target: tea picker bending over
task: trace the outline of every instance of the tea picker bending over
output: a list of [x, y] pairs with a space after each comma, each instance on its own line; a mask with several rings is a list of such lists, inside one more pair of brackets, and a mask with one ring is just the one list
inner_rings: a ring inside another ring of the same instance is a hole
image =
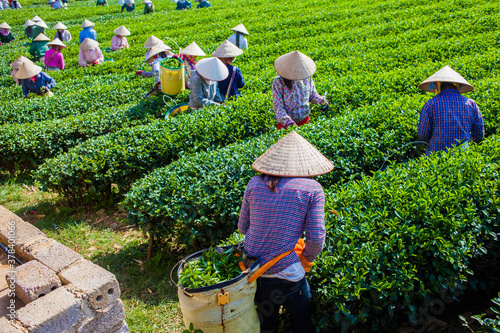
[[123, 25], [114, 30], [115, 36], [112, 37], [111, 44], [111, 49], [114, 51], [119, 50], [125, 48], [129, 49], [129, 45], [126, 37], [124, 36], [128, 36], [131, 34], [129, 30], [125, 27]]
[[232, 96], [237, 97], [239, 96], [239, 88], [243, 88], [245, 84], [243, 78], [241, 71], [238, 67], [232, 65], [235, 57], [240, 55], [244, 52], [226, 39], [212, 54], [212, 56], [216, 57], [224, 63], [228, 69], [228, 77], [222, 81], [218, 82], [218, 87], [221, 94], [226, 99]]
[[48, 71], [57, 71], [65, 69], [65, 64], [64, 57], [62, 53], [62, 48], [67, 48], [60, 40], [56, 38], [57, 39], [47, 44], [52, 48], [45, 53], [45, 69]]
[[125, 2], [121, 8], [121, 12], [123, 12], [125, 9], [128, 12], [133, 12], [131, 11], [135, 10], [135, 5], [134, 0], [125, 0]]
[[221, 96], [217, 85], [217, 81], [221, 81], [228, 77], [228, 69], [218, 58], [206, 58], [199, 61], [196, 66], [196, 70], [192, 72], [190, 83], [190, 94], [189, 105], [191, 109], [197, 110], [209, 105], [218, 105], [224, 101], [223, 95]]
[[20, 56], [12, 63], [10, 65], [13, 69], [12, 74], [11, 74], [14, 80], [15, 84], [20, 85], [21, 83], [21, 81], [16, 77], [17, 71], [18, 73], [20, 66], [21, 68], [22, 63], [27, 62], [33, 62], [27, 58], [23, 56]]
[[248, 43], [244, 35], [249, 35], [248, 31], [247, 30], [242, 23], [237, 25], [230, 30], [234, 31], [233, 35], [231, 35], [228, 39], [228, 40], [239, 48], [242, 49], [248, 49]]
[[29, 53], [37, 60], [44, 60], [45, 53], [49, 50], [48, 43], [50, 40], [47, 36], [42, 33], [40, 33], [33, 41], [29, 49]]
[[154, 5], [151, 0], [144, 0], [143, 3], [145, 5], [144, 8], [144, 14], [149, 14], [154, 12]]
[[79, 60], [79, 64], [83, 67], [94, 66], [99, 64], [103, 62], [104, 58], [100, 49], [98, 46], [99, 44], [97, 41], [87, 38], [80, 44]]
[[53, 28], [53, 29], [57, 29], [57, 31], [54, 37], [55, 40], [56, 38], [62, 41], [62, 42], [69, 41], [73, 38], [72, 37], [69, 31], [64, 29], [68, 29], [67, 28], [62, 22], [58, 22]]
[[42, 71], [41, 67], [34, 64], [34, 63], [30, 61], [28, 62], [23, 62], [17, 74], [16, 73], [16, 78], [20, 80], [23, 92], [25, 99], [29, 94], [30, 92], [42, 96], [46, 96], [50, 97], [54, 94], [49, 90], [55, 87], [56, 83], [54, 79]]
[[0, 45], [9, 43], [14, 40], [15, 40], [15, 38], [13, 34], [10, 30], [12, 29], [6, 22], [2, 22], [4, 23], [0, 24]]
[[95, 24], [90, 21], [86, 19], [85, 18], [81, 25], [82, 30], [83, 29], [80, 33], [79, 38], [79, 42], [81, 43], [87, 38], [91, 39], [92, 40], [96, 40], [97, 35], [95, 30], [92, 28]]
[[195, 67], [197, 63], [197, 56], [206, 56], [206, 53], [194, 42], [193, 42], [185, 48], [180, 51], [180, 56], [184, 63], [185, 70], [186, 76], [186, 87], [189, 88], [189, 84], [192, 73], [196, 68]]
[[[161, 79], [160, 70], [161, 60], [174, 57], [167, 52], [172, 49], [168, 46], [163, 44], [159, 44], [152, 47], [149, 52], [146, 62], [152, 61], [152, 72], [141, 72], [141, 76], [148, 77], [151, 73], [154, 78], [154, 85], [153, 90], [146, 96], [157, 95], [161, 88]], [[177, 57], [176, 55], [173, 56]]]

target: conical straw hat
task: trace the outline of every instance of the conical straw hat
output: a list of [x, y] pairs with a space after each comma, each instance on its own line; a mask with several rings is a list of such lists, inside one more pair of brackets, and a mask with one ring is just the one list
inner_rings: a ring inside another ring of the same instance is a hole
[[456, 83], [460, 85], [459, 93], [466, 93], [474, 90], [474, 87], [464, 78], [459, 74], [455, 71], [448, 65], [447, 65], [441, 69], [422, 82], [418, 87], [423, 90], [427, 92], [434, 92], [434, 90], [430, 87], [432, 83], [443, 82], [447, 82]]
[[47, 45], [52, 46], [61, 46], [65, 48], [66, 48], [65, 44], [58, 38], [55, 38], [55, 39], [47, 44]]
[[41, 27], [45, 29], [49, 28], [48, 27], [46, 23], [42, 20], [38, 21], [36, 21], [35, 24], [35, 26]]
[[230, 58], [235, 57], [240, 55], [244, 52], [243, 51], [235, 45], [227, 40], [225, 40], [212, 54], [212, 56], [220, 58]]
[[41, 33], [40, 34], [39, 33], [35, 39], [33, 39], [34, 42], [41, 41], [50, 41], [50, 40], [45, 34]]
[[144, 45], [145, 48], [151, 48], [156, 45], [160, 44], [164, 44], [162, 40], [152, 35], [148, 38], [148, 39]]
[[81, 28], [84, 29], [84, 28], [94, 26], [95, 24], [90, 21], [86, 19], [85, 18], [81, 25]]
[[114, 32], [116, 35], [123, 36], [127, 36], [131, 34], [129, 30], [124, 26], [122, 25], [114, 30]]
[[208, 58], [202, 59], [196, 64], [196, 69], [197, 73], [208, 80], [221, 81], [227, 78], [229, 72], [226, 66], [218, 58], [212, 57], [214, 58]]
[[14, 69], [19, 69], [21, 67], [22, 63], [27, 62], [32, 62], [31, 60], [23, 56], [20, 56], [12, 63], [9, 65]]
[[0, 29], [10, 29], [8, 30], [12, 29], [6, 22], [2, 22], [4, 23], [0, 24]]
[[34, 26], [35, 24], [35, 22], [30, 19], [28, 19], [24, 25], [26, 27], [30, 26]]
[[36, 75], [42, 71], [42, 67], [39, 66], [30, 61], [31, 62], [23, 62], [18, 71], [16, 75], [17, 80], [18, 79], [26, 79], [31, 78]]
[[244, 26], [244, 25], [240, 23], [241, 24], [239, 24], [231, 29], [232, 31], [239, 32], [245, 35], [249, 35], [248, 31], [247, 30]]
[[156, 45], [151, 48], [147, 55], [146, 62], [149, 63], [153, 61], [152, 57], [160, 53], [171, 50], [171, 48], [166, 45], [162, 44], [158, 44], [160, 45]]
[[180, 51], [180, 54], [195, 56], [206, 56], [206, 53], [194, 42], [193, 42], [185, 48]]
[[95, 49], [99, 44], [98, 42], [94, 40], [89, 38], [85, 38], [85, 39], [79, 46], [80, 49], [84, 51], [87, 50]]
[[256, 171], [269, 175], [285, 177], [310, 177], [324, 174], [332, 171], [334, 167], [333, 163], [322, 154], [310, 143], [295, 131], [292, 131], [282, 138], [257, 159], [252, 166]]
[[145, 0], [141, 3], [146, 4], [150, 4], [153, 2], [150, 0]]
[[35, 15], [32, 20], [33, 21], [35, 22], [43, 20], [40, 18], [41, 17]]
[[294, 51], [278, 57], [274, 63], [275, 71], [282, 77], [291, 80], [301, 80], [306, 79], [312, 76], [316, 70], [316, 66], [313, 60], [304, 54], [298, 51]]
[[57, 30], [61, 29], [62, 30], [67, 29], [67, 26], [66, 26], [61, 22], [60, 21], [52, 28]]

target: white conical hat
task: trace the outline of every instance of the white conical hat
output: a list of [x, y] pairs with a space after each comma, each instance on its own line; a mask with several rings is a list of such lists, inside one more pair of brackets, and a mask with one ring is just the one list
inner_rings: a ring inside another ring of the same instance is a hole
[[232, 31], [239, 32], [245, 35], [249, 35], [248, 31], [247, 30], [244, 26], [244, 25], [240, 23], [241, 24], [239, 24], [231, 29]]
[[40, 33], [40, 35], [39, 33], [35, 39], [33, 39], [34, 42], [41, 41], [50, 41], [50, 38], [45, 35], [46, 34]]
[[35, 22], [43, 20], [39, 17], [40, 16], [35, 15], [32, 20], [33, 21]]
[[208, 80], [221, 81], [227, 78], [229, 72], [226, 66], [217, 57], [208, 58], [202, 59], [196, 64], [196, 69], [197, 73]]
[[81, 28], [84, 29], [84, 28], [94, 26], [95, 24], [87, 19], [84, 19], [84, 20], [81, 25]]
[[65, 44], [58, 38], [55, 38], [55, 39], [47, 44], [47, 45], [52, 46], [61, 46], [65, 48], [66, 48]]
[[146, 58], [146, 62], [149, 63], [153, 61], [152, 57], [157, 54], [171, 50], [171, 48], [166, 45], [162, 44], [160, 44], [152, 47], [147, 54]]
[[23, 56], [20, 56], [12, 63], [9, 65], [14, 69], [19, 69], [21, 67], [22, 63], [27, 62], [32, 62], [31, 60]]
[[84, 50], [88, 50], [95, 49], [99, 44], [98, 42], [94, 40], [89, 38], [85, 38], [85, 39], [79, 46], [80, 49], [86, 51]]
[[309, 177], [316, 176], [330, 172], [334, 169], [334, 164], [322, 154], [309, 142], [295, 131], [292, 131], [282, 138], [258, 158], [252, 165], [255, 170], [264, 174], [285, 177]]
[[150, 0], [145, 0], [141, 3], [146, 4], [150, 4], [153, 2]]
[[122, 25], [114, 30], [114, 32], [116, 35], [123, 36], [127, 36], [131, 34], [129, 30], [124, 26]]
[[144, 45], [145, 48], [151, 48], [156, 45], [160, 44], [164, 44], [164, 42], [160, 39], [152, 35], [148, 38], [148, 39]]
[[0, 24], [0, 29], [10, 29], [8, 30], [12, 29], [6, 22], [2, 22], [4, 23]]
[[443, 82], [447, 82], [456, 83], [460, 85], [459, 93], [465, 93], [474, 90], [474, 87], [464, 78], [460, 74], [455, 71], [448, 65], [447, 65], [441, 69], [422, 82], [418, 87], [423, 90], [429, 92], [434, 92], [434, 90], [430, 87], [432, 83]]
[[306, 79], [312, 76], [316, 70], [316, 66], [313, 60], [304, 54], [298, 51], [294, 51], [278, 57], [274, 63], [275, 71], [282, 77], [291, 80], [301, 80]]
[[18, 71], [16, 75], [17, 80], [18, 79], [26, 79], [31, 78], [36, 75], [42, 71], [42, 67], [39, 66], [30, 61], [31, 62], [23, 62]]
[[243, 51], [235, 45], [227, 40], [225, 40], [212, 54], [212, 56], [220, 58], [230, 58], [235, 57], [240, 55], [244, 52]]
[[35, 26], [41, 27], [45, 29], [49, 28], [48, 27], [46, 23], [42, 20], [38, 21], [36, 21], [35, 24]]
[[180, 51], [180, 54], [195, 56], [206, 56], [206, 53], [194, 42], [193, 42], [185, 48]]
[[35, 24], [35, 22], [30, 19], [29, 19], [25, 22], [24, 26], [26, 27], [30, 26], [34, 26]]
[[61, 22], [60, 21], [52, 28], [57, 30], [61, 29], [62, 30], [67, 29], [67, 26], [66, 26]]

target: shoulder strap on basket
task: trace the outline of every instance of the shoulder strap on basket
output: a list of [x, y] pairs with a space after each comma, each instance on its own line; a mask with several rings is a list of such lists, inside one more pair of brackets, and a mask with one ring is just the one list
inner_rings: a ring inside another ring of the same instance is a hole
[[286, 256], [290, 254], [294, 250], [290, 250], [274, 258], [261, 267], [249, 278], [248, 283], [251, 283], [263, 274], [271, 267], [281, 259]]

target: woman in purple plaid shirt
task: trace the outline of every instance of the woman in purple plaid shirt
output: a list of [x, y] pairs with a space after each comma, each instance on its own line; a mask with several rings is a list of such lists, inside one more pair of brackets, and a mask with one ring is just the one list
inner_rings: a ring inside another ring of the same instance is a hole
[[[322, 186], [311, 177], [330, 172], [334, 167], [332, 163], [300, 135], [293, 131], [280, 140], [254, 162], [253, 168], [262, 174], [251, 179], [246, 189], [242, 203], [238, 227], [241, 233], [246, 235], [244, 247], [247, 255], [259, 258], [262, 266], [274, 258], [291, 250], [291, 252], [271, 266], [257, 281], [257, 289], [255, 300], [261, 324], [261, 332], [275, 332], [279, 325], [279, 309], [282, 304], [290, 315], [290, 325], [292, 332], [309, 333], [311, 309], [311, 294], [301, 260], [308, 266], [313, 262], [322, 250], [325, 238], [324, 209], [325, 200]], [[304, 258], [300, 258], [294, 250], [295, 246], [305, 232]]]

